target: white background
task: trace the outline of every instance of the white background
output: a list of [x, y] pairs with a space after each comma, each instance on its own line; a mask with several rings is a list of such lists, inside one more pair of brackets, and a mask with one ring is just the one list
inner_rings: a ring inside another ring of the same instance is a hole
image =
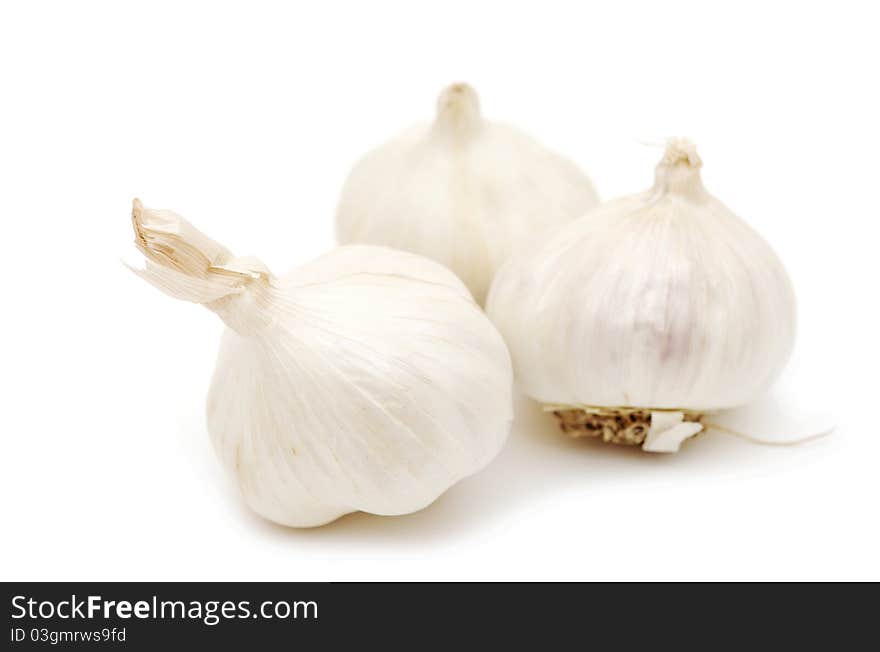
[[[490, 4], [390, 2], [259, 3], [4, 3], [0, 15], [0, 207], [3, 283], [0, 353], [3, 528], [0, 579], [326, 580], [331, 579], [880, 579], [880, 434], [878, 364], [878, 115], [878, 22], [872, 3], [648, 2]], [[785, 261], [799, 293], [800, 329], [796, 354], [773, 404], [775, 427], [805, 434], [837, 421], [833, 436], [798, 447], [767, 448], [714, 433], [690, 442], [676, 456], [656, 456], [562, 437], [534, 406], [523, 402], [509, 444], [489, 469], [457, 486], [423, 512], [395, 519], [356, 514], [312, 531], [284, 530], [247, 512], [212, 454], [203, 420], [204, 399], [222, 324], [204, 308], [172, 301], [122, 268], [120, 257], [136, 261], [129, 219], [131, 198], [176, 210], [239, 254], [257, 254], [279, 273], [332, 247], [334, 208], [345, 173], [361, 154], [413, 121], [430, 118], [440, 88], [459, 79], [474, 84], [488, 116], [517, 124], [584, 166], [605, 198], [645, 189], [660, 152], [637, 141], [686, 134], [701, 148], [706, 187], [764, 234]]]

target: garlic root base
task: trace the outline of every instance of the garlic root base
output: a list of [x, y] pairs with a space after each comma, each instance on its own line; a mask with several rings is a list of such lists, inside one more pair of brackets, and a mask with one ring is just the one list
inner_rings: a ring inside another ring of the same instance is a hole
[[556, 406], [548, 406], [543, 409], [552, 412], [557, 419], [562, 431], [574, 437], [600, 437], [604, 442], [622, 445], [639, 446], [646, 452], [677, 452], [682, 442], [703, 430], [701, 413], [671, 410], [654, 410], [634, 408], [607, 408]]

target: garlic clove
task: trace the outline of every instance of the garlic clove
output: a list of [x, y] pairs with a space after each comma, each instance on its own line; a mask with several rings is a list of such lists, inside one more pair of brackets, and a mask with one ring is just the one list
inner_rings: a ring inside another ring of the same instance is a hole
[[343, 187], [337, 212], [337, 235], [340, 243], [364, 243], [388, 246], [424, 255], [449, 267], [463, 280], [477, 301], [482, 304], [496, 270], [516, 249], [528, 245], [536, 234], [580, 216], [599, 201], [590, 180], [570, 161], [549, 151], [515, 128], [484, 119], [474, 88], [461, 83], [446, 88], [438, 98], [435, 122], [414, 126], [371, 152], [355, 165]]

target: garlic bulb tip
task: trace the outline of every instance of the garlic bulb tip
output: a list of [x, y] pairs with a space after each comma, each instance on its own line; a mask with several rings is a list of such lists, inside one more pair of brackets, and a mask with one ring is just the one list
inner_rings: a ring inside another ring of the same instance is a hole
[[686, 138], [677, 137], [668, 139], [665, 151], [659, 165], [671, 166], [682, 163], [692, 168], [698, 168], [702, 166], [702, 161], [697, 153], [696, 146], [692, 141]]
[[702, 161], [693, 142], [684, 138], [671, 138], [667, 142], [663, 156], [655, 169], [655, 183], [653, 194], [655, 198], [661, 197], [673, 190], [690, 197], [695, 198], [707, 195], [701, 179], [700, 170], [702, 166]]
[[440, 95], [437, 101], [437, 115], [434, 125], [435, 133], [452, 135], [464, 137], [476, 132], [482, 122], [478, 95], [472, 87], [464, 83], [455, 83], [446, 88]]

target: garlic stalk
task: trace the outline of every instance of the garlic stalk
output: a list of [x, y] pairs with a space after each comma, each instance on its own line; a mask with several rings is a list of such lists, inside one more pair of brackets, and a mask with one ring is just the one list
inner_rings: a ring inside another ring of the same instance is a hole
[[550, 151], [512, 126], [490, 122], [482, 117], [476, 92], [467, 84], [454, 84], [443, 91], [438, 100], [435, 122], [410, 128], [394, 139], [367, 154], [352, 170], [342, 191], [337, 214], [337, 233], [340, 243], [364, 243], [385, 245], [424, 255], [448, 266], [463, 280], [479, 303], [483, 303], [494, 273], [512, 252], [539, 232], [578, 217], [599, 202], [590, 180], [570, 161]]
[[217, 455], [237, 480], [247, 504], [263, 518], [296, 528], [321, 525], [355, 510], [387, 515], [408, 513], [425, 507], [457, 481], [481, 469], [496, 455], [506, 438], [512, 418], [512, 369], [504, 341], [453, 273], [424, 257], [373, 246], [343, 246], [280, 278], [256, 259], [237, 257], [174, 213], [149, 209], [135, 199], [132, 213], [137, 245], [146, 257], [146, 268], [135, 272], [171, 296], [205, 305], [226, 323], [207, 404], [207, 426]]
[[673, 139], [656, 169], [656, 183], [651, 190], [605, 203], [582, 218], [560, 228], [525, 256], [511, 261], [498, 272], [486, 309], [508, 343], [517, 378], [526, 392], [556, 414], [564, 431], [619, 443], [641, 444], [645, 450], [670, 452], [702, 429], [701, 419], [706, 413], [747, 404], [765, 391], [783, 369], [793, 347], [796, 316], [794, 291], [782, 264], [765, 241], [704, 188], [700, 175], [701, 162], [691, 142]]

